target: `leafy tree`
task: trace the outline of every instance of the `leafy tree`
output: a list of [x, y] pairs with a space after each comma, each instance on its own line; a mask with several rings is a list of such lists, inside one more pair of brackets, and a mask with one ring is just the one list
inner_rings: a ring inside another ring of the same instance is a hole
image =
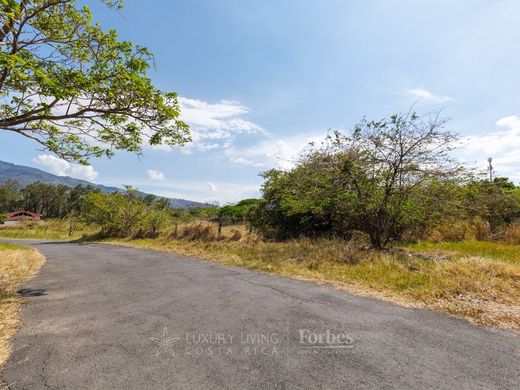
[[170, 223], [171, 219], [171, 215], [167, 209], [161, 208], [156, 208], [153, 206], [149, 208], [141, 224], [144, 229], [144, 236], [152, 238], [156, 237], [159, 231]]
[[93, 223], [101, 226], [101, 233], [106, 236], [129, 236], [139, 225], [144, 219], [148, 210], [145, 202], [138, 194], [136, 190], [127, 186], [127, 193], [114, 193], [110, 194], [97, 192], [90, 192], [83, 198], [82, 207], [82, 217], [88, 223]]
[[[101, 227], [101, 234], [105, 236], [116, 232], [120, 232], [121, 228], [120, 218], [118, 216], [116, 207], [121, 199], [121, 195], [115, 194], [109, 194], [98, 192], [93, 192], [88, 194], [83, 198], [82, 207], [82, 217], [86, 223], [92, 223]], [[114, 199], [116, 195], [118, 195], [118, 199]]]
[[494, 177], [493, 183], [498, 187], [508, 190], [514, 190], [518, 189], [516, 185], [507, 178], [505, 177], [496, 177], [495, 179]]
[[154, 209], [163, 210], [170, 210], [171, 208], [171, 203], [170, 199], [166, 198], [158, 197], [152, 204], [154, 208]]
[[[115, 31], [103, 31], [99, 25], [92, 22], [92, 13], [86, 5], [79, 9], [74, 0], [3, 0], [0, 4], [0, 129], [13, 132], [36, 141], [46, 149], [65, 159], [86, 164], [91, 156], [112, 156], [115, 150], [125, 150], [140, 153], [143, 141], [153, 145], [164, 143], [169, 145], [182, 144], [189, 141], [188, 126], [178, 119], [179, 107], [176, 94], [172, 92], [163, 92], [155, 88], [146, 74], [154, 57], [146, 48], [124, 41], [119, 41]], [[104, 0], [107, 7], [121, 8], [121, 1]]]
[[19, 182], [15, 180], [6, 180], [0, 187], [0, 212], [8, 212], [16, 210], [19, 204], [20, 198], [19, 186]]
[[377, 121], [362, 120], [350, 135], [336, 132], [330, 136], [321, 148], [312, 150], [303, 157], [298, 165], [291, 171], [269, 171], [264, 174], [266, 181], [263, 186], [263, 201], [259, 218], [261, 222], [280, 230], [285, 235], [325, 232], [347, 236], [351, 230], [360, 230], [367, 234], [373, 247], [380, 249], [400, 238], [403, 232], [424, 222], [428, 214], [428, 189], [433, 180], [445, 180], [455, 178], [458, 173], [448, 156], [454, 136], [443, 130], [444, 122], [430, 115], [420, 117], [414, 113], [396, 115]]
[[457, 171], [448, 155], [455, 137], [451, 133], [444, 130], [444, 121], [438, 119], [437, 115], [428, 115], [420, 117], [414, 113], [403, 115], [395, 115], [379, 121], [362, 121], [354, 130], [352, 136], [346, 136], [336, 133], [332, 143], [332, 150], [327, 153], [338, 156], [342, 173], [343, 185], [349, 190], [347, 193], [350, 212], [357, 216], [356, 227], [367, 233], [373, 246], [377, 248], [383, 248], [390, 242], [399, 238], [403, 232], [424, 218], [422, 197], [426, 194], [423, 191], [430, 180], [455, 177]]
[[83, 198], [87, 193], [95, 191], [99, 191], [90, 186], [77, 185], [77, 186], [69, 190], [67, 198], [65, 207], [66, 213], [66, 218], [68, 219], [69, 227], [69, 236], [72, 236], [76, 229], [76, 224], [80, 216], [81, 211], [81, 207]]
[[209, 220], [218, 217], [219, 207], [198, 207], [196, 208], [192, 208], [188, 210], [180, 209], [176, 209], [174, 212], [174, 216], [175, 216], [186, 222], [191, 220], [200, 219], [204, 219]]
[[[129, 186], [125, 186], [127, 194], [123, 195], [123, 201], [118, 202], [119, 207], [118, 211], [122, 226], [122, 230], [125, 236], [129, 236], [133, 228], [145, 217], [147, 209], [145, 201], [139, 196], [137, 190]], [[116, 199], [122, 194], [113, 194]]]
[[14, 211], [20, 209], [40, 213], [49, 218], [66, 218], [77, 217], [79, 214], [82, 196], [91, 191], [96, 191], [93, 187], [79, 185], [73, 188], [63, 185], [59, 185], [47, 184], [36, 181], [29, 184], [21, 189], [17, 180], [6, 180], [0, 187], [0, 212]]
[[510, 182], [505, 178], [498, 178], [491, 182], [484, 180], [471, 180], [463, 187], [462, 194], [463, 213], [468, 217], [480, 217], [489, 222], [493, 229], [510, 223], [520, 218], [520, 189]]
[[223, 221], [224, 224], [234, 224], [241, 223], [247, 220], [248, 215], [251, 209], [257, 206], [260, 200], [257, 199], [245, 199], [233, 205], [227, 205], [222, 207], [218, 209], [218, 218]]
[[252, 211], [259, 203], [259, 199], [245, 199], [233, 205], [227, 205], [219, 208], [217, 213], [211, 220], [218, 223], [218, 237], [220, 238], [223, 225], [230, 224], [236, 224], [245, 222], [250, 220], [252, 215]]
[[68, 199], [71, 188], [64, 185], [55, 185], [36, 182], [32, 182], [21, 190], [21, 199], [19, 203], [21, 207], [27, 210], [40, 213], [50, 218], [62, 218], [67, 215], [67, 211], [69, 199]]

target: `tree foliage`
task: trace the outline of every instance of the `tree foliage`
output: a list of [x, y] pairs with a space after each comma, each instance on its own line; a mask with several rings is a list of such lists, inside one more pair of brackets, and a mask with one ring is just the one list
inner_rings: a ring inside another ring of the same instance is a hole
[[396, 115], [377, 121], [362, 120], [350, 135], [335, 131], [320, 148], [314, 149], [302, 158], [295, 168], [289, 171], [272, 170], [263, 174], [266, 180], [263, 187], [264, 201], [259, 223], [274, 226], [282, 235], [309, 234], [327, 232], [346, 237], [353, 230], [364, 231], [369, 237], [373, 247], [382, 248], [400, 237], [407, 230], [424, 222], [428, 217], [431, 205], [428, 189], [436, 183], [454, 179], [459, 172], [448, 156], [454, 136], [443, 129], [445, 123], [435, 115], [419, 116], [414, 113]]
[[154, 236], [159, 229], [167, 224], [171, 217], [169, 207], [165, 207], [163, 199], [156, 199], [153, 195], [141, 196], [136, 189], [126, 186], [126, 192], [108, 193], [92, 192], [86, 195], [82, 202], [82, 219], [88, 223], [95, 224], [101, 227], [101, 234], [104, 236], [122, 236], [127, 237], [134, 234], [144, 236]]
[[129, 236], [132, 231], [145, 216], [146, 208], [146, 204], [142, 198], [138, 197], [134, 189], [128, 188], [126, 193], [109, 193], [93, 192], [88, 194], [84, 197], [82, 207], [82, 215], [84, 220], [88, 223], [93, 223], [101, 227], [101, 233], [105, 236], [111, 235], [116, 236]]
[[[142, 143], [176, 145], [189, 141], [188, 126], [178, 119], [179, 107], [176, 94], [172, 92], [162, 92], [154, 87], [146, 74], [154, 57], [148, 49], [126, 41], [119, 41], [116, 31], [103, 31], [99, 24], [93, 23], [90, 9], [86, 5], [79, 9], [74, 0], [1, 0], [0, 5], [0, 129], [16, 133], [36, 141], [46, 149], [65, 159], [86, 164], [89, 157], [112, 156], [115, 150], [141, 151]], [[121, 2], [117, 1], [104, 1], [109, 8], [120, 7]]]
[[70, 187], [63, 185], [56, 185], [37, 182], [33, 182], [22, 188], [16, 180], [8, 180], [0, 186], [0, 212], [10, 212], [18, 210], [25, 210], [42, 214], [47, 218], [66, 218], [75, 215], [79, 215], [82, 197], [87, 193], [93, 191], [97, 191], [92, 187], [78, 186], [74, 187]]
[[260, 200], [252, 198], [242, 200], [235, 204], [226, 205], [218, 209], [218, 213], [217, 218], [222, 221], [223, 224], [236, 224], [245, 222], [252, 218], [252, 214], [254, 209], [258, 206]]

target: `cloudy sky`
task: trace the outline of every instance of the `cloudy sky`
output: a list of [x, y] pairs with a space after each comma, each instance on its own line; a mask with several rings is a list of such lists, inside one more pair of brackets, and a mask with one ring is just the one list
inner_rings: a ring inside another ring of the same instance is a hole
[[258, 173], [273, 167], [288, 168], [308, 142], [319, 140], [331, 129], [349, 130], [363, 116], [376, 119], [392, 113], [406, 111], [415, 101], [419, 113], [442, 109], [451, 129], [459, 134], [462, 140], [457, 156], [468, 164], [485, 168], [487, 157], [493, 156], [496, 173], [520, 182], [520, 49], [520, 25], [517, 20], [520, 10], [519, 1], [439, 0], [408, 1], [286, 0], [202, 0], [194, 1], [126, 0], [120, 13], [104, 9], [97, 0], [91, 3], [96, 18], [104, 27], [117, 29], [122, 39], [132, 40], [150, 48], [156, 54], [157, 67], [149, 74], [160, 89], [179, 92], [183, 118], [191, 126], [193, 142], [183, 148], [145, 148], [143, 157], [122, 153], [111, 159], [92, 160], [92, 167], [82, 167], [59, 160], [30, 142], [14, 135], [0, 133], [0, 160], [37, 167], [57, 174], [81, 178], [108, 185], [130, 184], [142, 190], [166, 196], [200, 200], [215, 200], [223, 203], [257, 195], [261, 180]]

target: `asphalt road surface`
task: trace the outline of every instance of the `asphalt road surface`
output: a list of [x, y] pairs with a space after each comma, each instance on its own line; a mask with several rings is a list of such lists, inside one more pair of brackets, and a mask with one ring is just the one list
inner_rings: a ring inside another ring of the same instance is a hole
[[22, 291], [29, 301], [22, 313], [23, 325], [14, 340], [13, 352], [3, 371], [3, 379], [14, 389], [342, 389], [520, 389], [520, 337], [509, 333], [472, 325], [464, 321], [430, 311], [405, 308], [385, 302], [359, 297], [325, 286], [223, 266], [206, 261], [157, 252], [105, 245], [31, 242], [48, 259], [41, 271]]

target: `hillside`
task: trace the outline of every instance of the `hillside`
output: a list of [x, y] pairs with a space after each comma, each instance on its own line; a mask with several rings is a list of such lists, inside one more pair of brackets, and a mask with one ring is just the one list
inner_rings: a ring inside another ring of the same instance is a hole
[[[103, 192], [109, 192], [122, 191], [122, 189], [120, 188], [96, 184], [87, 181], [65, 176], [58, 176], [39, 169], [0, 161], [0, 184], [10, 179], [19, 181], [21, 187], [24, 187], [30, 183], [37, 181], [44, 183], [57, 185], [60, 184], [66, 185], [72, 187], [79, 185], [86, 186], [91, 186], [99, 189]], [[206, 203], [187, 200], [186, 199], [168, 198], [170, 201], [173, 207], [183, 208], [206, 207], [211, 207], [212, 205]]]

